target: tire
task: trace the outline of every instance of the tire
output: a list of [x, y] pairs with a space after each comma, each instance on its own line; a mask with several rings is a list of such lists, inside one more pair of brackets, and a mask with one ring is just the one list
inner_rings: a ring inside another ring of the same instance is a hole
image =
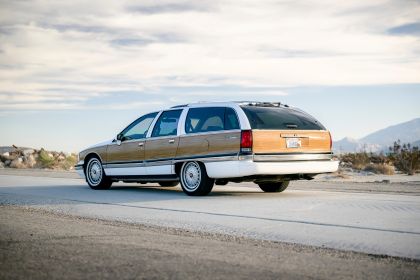
[[162, 187], [174, 187], [178, 185], [180, 183], [177, 181], [161, 181], [163, 182], [158, 182], [158, 184]]
[[258, 184], [261, 189], [265, 192], [282, 192], [288, 187], [289, 183], [289, 181], [284, 181], [282, 182], [263, 183]]
[[112, 184], [112, 182], [110, 178], [106, 176], [100, 160], [96, 157], [91, 157], [93, 158], [90, 158], [87, 164], [85, 169], [85, 173], [86, 181], [90, 187], [91, 188], [95, 190], [105, 190], [110, 188]]
[[213, 187], [214, 183], [214, 179], [209, 178], [206, 171], [204, 164], [200, 162], [191, 161], [189, 162], [185, 162], [182, 166], [180, 173], [180, 178], [181, 186], [185, 194], [192, 196], [202, 196], [206, 195], [210, 193]]

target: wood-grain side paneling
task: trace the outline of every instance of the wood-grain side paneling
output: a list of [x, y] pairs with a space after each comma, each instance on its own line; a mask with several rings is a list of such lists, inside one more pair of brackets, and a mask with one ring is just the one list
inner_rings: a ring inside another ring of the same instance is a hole
[[221, 154], [238, 153], [240, 148], [240, 131], [235, 131], [233, 132], [209, 133], [188, 135], [184, 135], [180, 137], [180, 141], [177, 152], [176, 157], [181, 157], [194, 156], [216, 154]]
[[[126, 161], [140, 161], [144, 160], [144, 140], [140, 140], [138, 141], [132, 141], [122, 142], [119, 146], [115, 143], [108, 145], [107, 158], [106, 162], [108, 163]], [[142, 142], [143, 146], [138, 145]]]
[[[253, 153], [292, 153], [301, 152], [306, 153], [329, 152], [331, 151], [330, 146], [330, 136], [328, 131], [308, 130], [253, 130]], [[301, 147], [297, 148], [286, 148], [286, 138], [290, 137], [300, 138], [301, 142]]]
[[176, 153], [179, 141], [179, 136], [174, 136], [172, 137], [154, 138], [150, 138], [146, 140], [145, 147], [145, 160], [170, 159], [174, 158]]

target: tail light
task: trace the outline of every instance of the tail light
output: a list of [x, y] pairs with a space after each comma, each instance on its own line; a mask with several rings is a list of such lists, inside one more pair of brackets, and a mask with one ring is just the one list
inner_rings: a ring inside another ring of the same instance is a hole
[[252, 130], [242, 130], [241, 133], [241, 142], [240, 149], [241, 153], [243, 153], [247, 154], [252, 153], [252, 147], [253, 143], [252, 134]]
[[332, 138], [330, 132], [329, 133], [329, 138], [330, 144], [329, 142], [330, 146], [330, 150], [332, 147]]

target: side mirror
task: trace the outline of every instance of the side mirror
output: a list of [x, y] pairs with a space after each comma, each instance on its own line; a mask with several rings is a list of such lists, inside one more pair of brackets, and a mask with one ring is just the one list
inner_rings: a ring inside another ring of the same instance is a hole
[[122, 134], [118, 134], [115, 140], [114, 140], [118, 146], [121, 145], [121, 139], [123, 138]]

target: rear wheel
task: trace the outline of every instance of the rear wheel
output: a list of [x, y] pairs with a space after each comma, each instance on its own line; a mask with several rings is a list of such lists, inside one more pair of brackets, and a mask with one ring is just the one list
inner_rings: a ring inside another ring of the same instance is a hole
[[180, 183], [177, 181], [161, 181], [163, 182], [158, 182], [159, 185], [163, 187], [173, 187], [178, 185]]
[[281, 182], [264, 183], [260, 183], [258, 184], [261, 189], [265, 192], [282, 192], [288, 187], [289, 183], [289, 181], [285, 181]]
[[181, 186], [183, 190], [187, 195], [194, 196], [202, 196], [206, 195], [211, 192], [214, 184], [214, 179], [209, 178], [206, 171], [204, 164], [199, 162], [192, 161], [190, 162], [185, 162], [181, 168], [180, 177]]
[[86, 180], [88, 184], [92, 189], [99, 190], [103, 190], [108, 189], [111, 187], [112, 183], [111, 179], [105, 175], [104, 170], [101, 163], [99, 159], [95, 157], [94, 157], [90, 159], [89, 160], [86, 166], [85, 172]]

